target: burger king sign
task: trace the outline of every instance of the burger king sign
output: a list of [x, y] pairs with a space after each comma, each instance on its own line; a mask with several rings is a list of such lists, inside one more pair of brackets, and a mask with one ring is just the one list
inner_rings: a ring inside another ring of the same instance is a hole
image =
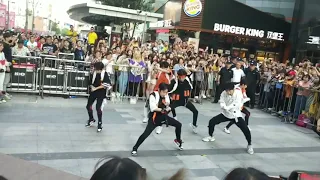
[[191, 17], [195, 17], [199, 15], [201, 13], [202, 9], [202, 4], [200, 0], [186, 0], [184, 4], [184, 11], [187, 16]]

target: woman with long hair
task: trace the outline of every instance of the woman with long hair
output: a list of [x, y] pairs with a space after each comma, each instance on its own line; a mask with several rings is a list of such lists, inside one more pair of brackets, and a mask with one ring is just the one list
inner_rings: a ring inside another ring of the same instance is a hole
[[132, 59], [129, 59], [129, 64], [130, 68], [129, 79], [128, 95], [134, 97], [138, 95], [138, 88], [143, 79], [142, 76], [144, 69], [146, 66], [144, 60], [143, 60], [140, 52], [139, 51], [135, 51], [137, 52], [134, 52], [133, 57]]

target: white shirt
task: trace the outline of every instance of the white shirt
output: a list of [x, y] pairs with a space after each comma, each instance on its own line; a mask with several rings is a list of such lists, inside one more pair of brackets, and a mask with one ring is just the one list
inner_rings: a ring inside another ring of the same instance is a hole
[[114, 68], [113, 70], [114, 61], [112, 60], [103, 59], [102, 62], [105, 66], [106, 72], [110, 74], [114, 74]]
[[30, 55], [30, 52], [28, 48], [24, 46], [21, 48], [20, 48], [17, 46], [16, 46], [12, 48], [12, 53], [13, 55], [22, 56], [26, 56]]
[[232, 71], [233, 71], [233, 75], [232, 82], [237, 82], [238, 84], [241, 80], [241, 78], [245, 76], [245, 74], [243, 70], [241, 69], [233, 68]]
[[234, 89], [234, 92], [232, 96], [228, 95], [226, 91], [223, 91], [220, 97], [220, 100], [219, 100], [221, 108], [222, 108], [222, 114], [227, 118], [236, 120], [236, 122], [238, 121], [237, 119], [238, 117], [242, 117], [241, 109], [243, 105], [243, 95], [241, 91], [241, 90], [237, 89]]
[[7, 61], [3, 52], [0, 52], [0, 69], [3, 69], [5, 71], [6, 70], [6, 66], [10, 66], [9, 65]]
[[37, 42], [30, 43], [32, 42], [28, 41], [27, 43], [27, 47], [28, 47], [32, 50], [36, 49], [34, 48], [37, 47]]

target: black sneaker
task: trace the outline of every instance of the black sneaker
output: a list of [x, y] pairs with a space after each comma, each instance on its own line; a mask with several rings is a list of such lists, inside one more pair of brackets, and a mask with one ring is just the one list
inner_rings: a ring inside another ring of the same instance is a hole
[[174, 143], [178, 148], [179, 150], [183, 150], [182, 142], [183, 144], [182, 140], [178, 140], [176, 139], [175, 138]]
[[99, 123], [98, 125], [97, 132], [101, 132], [102, 130], [102, 123]]
[[95, 121], [94, 119], [90, 119], [92, 120], [88, 120], [85, 126], [88, 127], [92, 127], [94, 125]]

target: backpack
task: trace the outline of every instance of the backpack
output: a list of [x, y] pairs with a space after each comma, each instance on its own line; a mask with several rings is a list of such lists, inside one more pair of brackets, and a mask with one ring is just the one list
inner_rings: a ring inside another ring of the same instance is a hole
[[301, 114], [298, 116], [298, 120], [296, 121], [296, 125], [302, 127], [306, 127], [308, 122], [310, 121], [305, 114]]

